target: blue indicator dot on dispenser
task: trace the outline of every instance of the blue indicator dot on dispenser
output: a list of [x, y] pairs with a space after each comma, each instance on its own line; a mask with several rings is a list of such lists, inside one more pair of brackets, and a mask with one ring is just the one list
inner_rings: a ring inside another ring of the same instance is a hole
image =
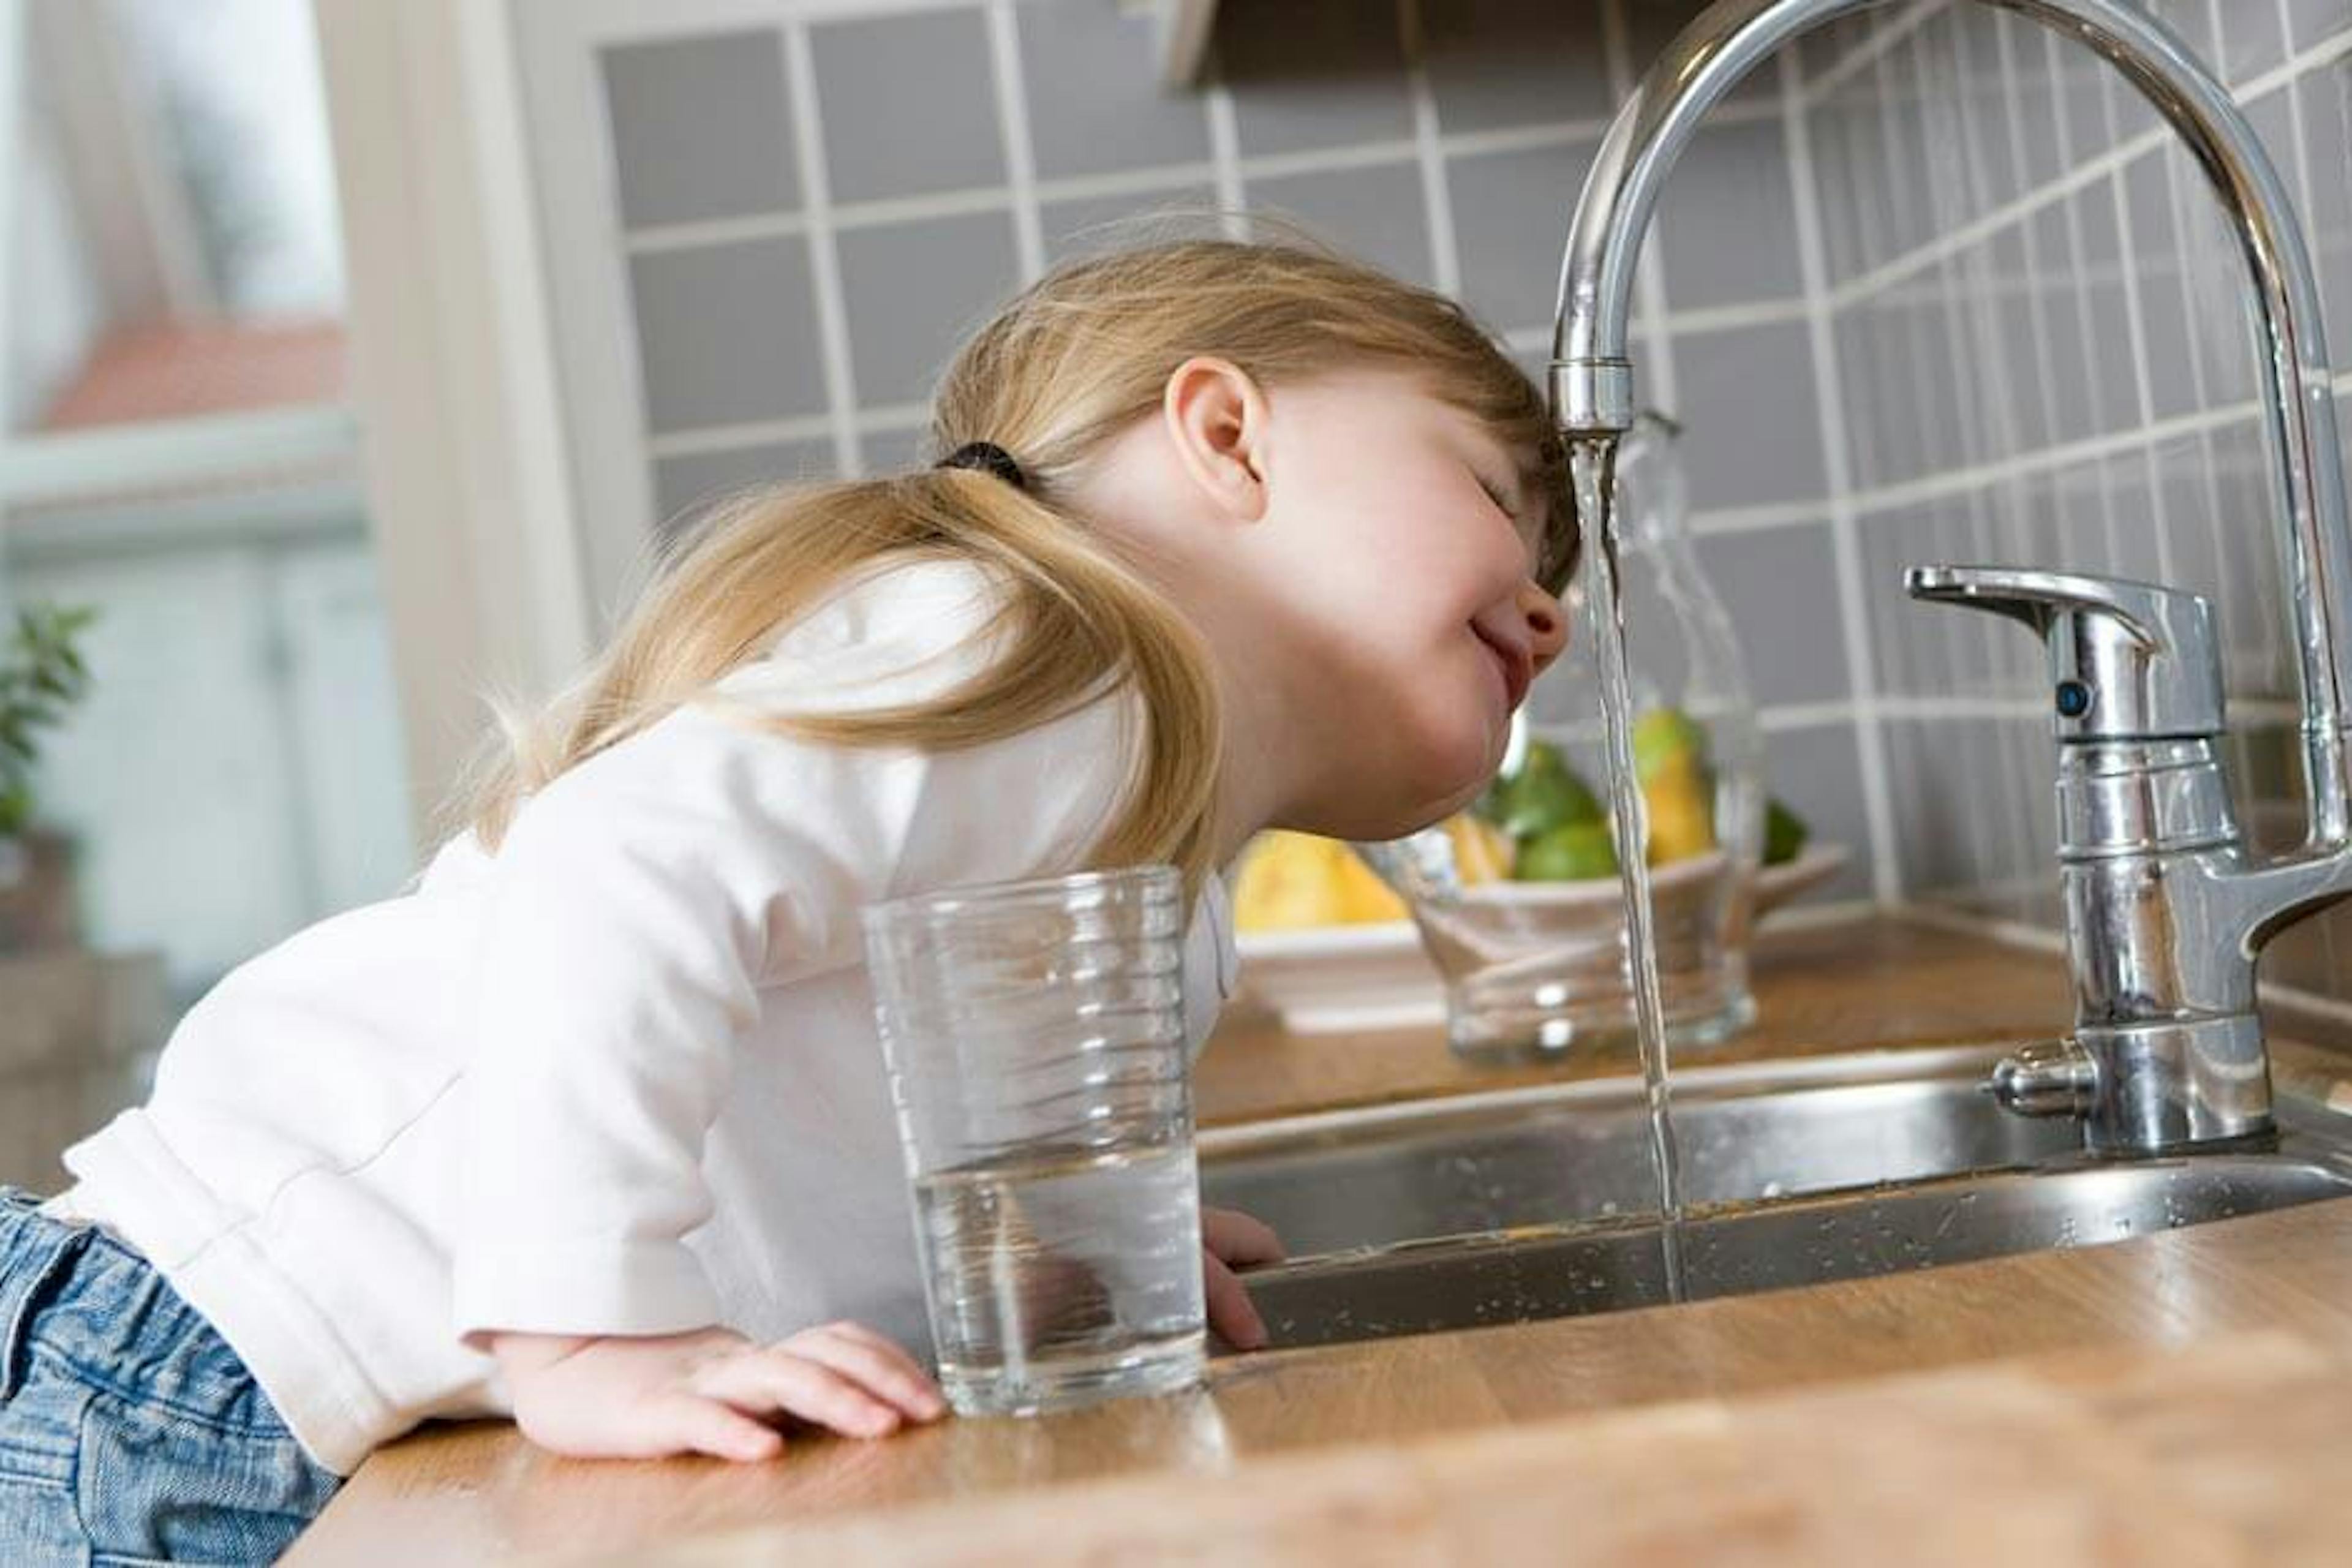
[[2061, 716], [2071, 719], [2082, 717], [2088, 712], [2093, 703], [2093, 694], [2090, 688], [2079, 681], [2070, 679], [2060, 682], [2056, 687], [2055, 699], [2057, 711]]

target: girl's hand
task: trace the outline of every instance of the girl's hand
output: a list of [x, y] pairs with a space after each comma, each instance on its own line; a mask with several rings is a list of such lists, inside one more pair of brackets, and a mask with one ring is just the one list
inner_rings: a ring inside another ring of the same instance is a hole
[[772, 1345], [760, 1346], [730, 1331], [716, 1328], [673, 1335], [583, 1338], [499, 1333], [491, 1343], [508, 1383], [518, 1425], [531, 1442], [572, 1457], [646, 1458], [697, 1452], [736, 1460], [771, 1459], [785, 1446], [777, 1420], [792, 1416], [851, 1436], [879, 1437], [896, 1430], [905, 1416], [929, 1422], [947, 1409], [936, 1386], [905, 1351], [879, 1333], [856, 1323], [837, 1322], [801, 1332]]
[[1265, 1224], [1244, 1213], [1205, 1206], [1201, 1210], [1206, 1307], [1209, 1328], [1239, 1350], [1261, 1349], [1269, 1340], [1264, 1322], [1232, 1267], [1281, 1262], [1286, 1255], [1280, 1239]]

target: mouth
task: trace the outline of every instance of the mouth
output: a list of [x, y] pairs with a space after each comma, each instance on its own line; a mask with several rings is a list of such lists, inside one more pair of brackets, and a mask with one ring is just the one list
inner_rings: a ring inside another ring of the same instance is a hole
[[1507, 710], [1516, 711], [1525, 698], [1532, 679], [1532, 659], [1526, 652], [1498, 641], [1474, 625], [1472, 629], [1494, 658], [1504, 682]]

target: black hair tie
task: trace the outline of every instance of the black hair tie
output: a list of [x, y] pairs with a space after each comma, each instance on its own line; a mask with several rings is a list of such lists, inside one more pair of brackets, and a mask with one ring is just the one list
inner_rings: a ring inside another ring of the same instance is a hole
[[1018, 489], [1026, 489], [1026, 476], [1013, 457], [1001, 447], [987, 441], [969, 442], [940, 460], [934, 467], [985, 470]]

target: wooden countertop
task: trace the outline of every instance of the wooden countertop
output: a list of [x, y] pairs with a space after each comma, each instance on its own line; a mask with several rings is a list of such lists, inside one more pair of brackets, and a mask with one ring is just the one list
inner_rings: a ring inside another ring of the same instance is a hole
[[[2132, 1561], [2334, 1558], [2352, 1550], [2352, 1490], [2326, 1483], [2352, 1468], [2352, 1202], [2335, 1201], [2104, 1246], [1665, 1309], [1224, 1359], [1201, 1393], [1026, 1421], [948, 1421], [875, 1444], [805, 1436], [773, 1465], [580, 1463], [541, 1455], [500, 1422], [427, 1428], [373, 1457], [299, 1545], [293, 1562], [467, 1562], [520, 1555], [709, 1562], [971, 1562], [1018, 1552], [1040, 1563], [1237, 1552], [1282, 1560], [1579, 1556], [1631, 1562], [1715, 1552], [1798, 1563], [1880, 1560], [1891, 1541], [1965, 1540], [1970, 1560], [1999, 1551]], [[1771, 936], [1758, 955], [1759, 1028], [1707, 1061], [2032, 1037], [2064, 1020], [2063, 979], [2052, 957], [1903, 922], [1876, 921]], [[1625, 1070], [1624, 1064], [1577, 1063], [1498, 1074], [1454, 1065], [1433, 1031], [1313, 1039], [1241, 1028], [1219, 1036], [1200, 1072], [1202, 1119], [1226, 1123], [1318, 1108]]]

